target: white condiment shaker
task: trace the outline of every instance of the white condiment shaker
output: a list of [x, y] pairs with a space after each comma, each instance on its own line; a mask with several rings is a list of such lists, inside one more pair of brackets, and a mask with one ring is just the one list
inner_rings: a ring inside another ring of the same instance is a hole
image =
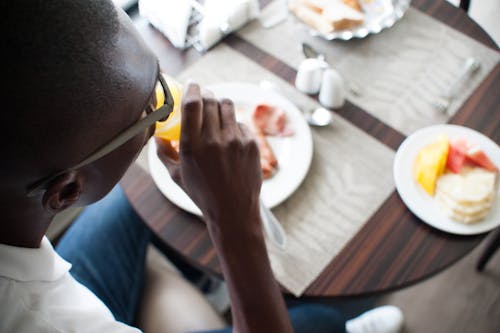
[[300, 91], [307, 94], [317, 94], [320, 89], [324, 67], [324, 62], [318, 59], [313, 58], [309, 58], [302, 61], [297, 72], [295, 83], [296, 88]]
[[335, 70], [331, 68], [325, 70], [322, 76], [321, 88], [318, 97], [320, 102], [324, 107], [334, 109], [339, 108], [343, 106], [345, 102], [345, 90], [344, 81], [340, 74]]

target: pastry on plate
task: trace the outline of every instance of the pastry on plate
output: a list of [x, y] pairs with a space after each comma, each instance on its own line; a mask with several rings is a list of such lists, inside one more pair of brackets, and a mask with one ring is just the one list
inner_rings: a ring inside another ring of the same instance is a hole
[[316, 30], [323, 33], [329, 33], [338, 30], [342, 30], [351, 29], [363, 24], [365, 16], [356, 0], [345, 0], [345, 2], [341, 0], [298, 0], [290, 2], [289, 7], [291, 11], [298, 18]]
[[436, 192], [435, 199], [442, 210], [452, 219], [458, 222], [469, 224], [478, 222], [484, 219], [488, 214], [493, 206], [495, 198], [496, 178], [496, 173], [487, 170], [483, 168], [473, 167], [465, 167], [458, 173], [447, 172], [438, 178], [436, 185]]

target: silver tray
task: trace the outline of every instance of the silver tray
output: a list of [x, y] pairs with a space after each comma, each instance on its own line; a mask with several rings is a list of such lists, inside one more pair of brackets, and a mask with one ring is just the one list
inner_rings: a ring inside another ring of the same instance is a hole
[[370, 12], [367, 7], [363, 6], [365, 10], [365, 20], [363, 24], [355, 28], [348, 30], [338, 30], [325, 34], [310, 28], [310, 33], [314, 36], [318, 36], [328, 40], [349, 40], [353, 38], [363, 38], [370, 34], [376, 34], [385, 29], [392, 27], [397, 21], [401, 19], [409, 7], [411, 0], [389, 0], [385, 1], [377, 0], [372, 0], [371, 3], [381, 3], [386, 2], [387, 6], [380, 6], [382, 10], [378, 12]]

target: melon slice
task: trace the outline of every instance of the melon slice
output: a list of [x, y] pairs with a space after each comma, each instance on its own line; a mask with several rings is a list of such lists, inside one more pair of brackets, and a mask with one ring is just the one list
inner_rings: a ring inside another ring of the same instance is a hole
[[477, 147], [475, 147], [470, 149], [467, 153], [466, 158], [469, 162], [485, 169], [492, 172], [498, 172], [498, 168], [488, 157], [482, 150]]
[[449, 143], [450, 145], [446, 165], [447, 168], [454, 173], [460, 173], [465, 162], [468, 148], [468, 144], [464, 139], [459, 139]]
[[434, 195], [435, 186], [437, 178], [442, 174], [443, 174], [446, 164], [449, 147], [448, 137], [441, 135], [438, 140], [424, 147], [419, 152], [414, 163], [414, 178], [427, 193], [432, 196]]

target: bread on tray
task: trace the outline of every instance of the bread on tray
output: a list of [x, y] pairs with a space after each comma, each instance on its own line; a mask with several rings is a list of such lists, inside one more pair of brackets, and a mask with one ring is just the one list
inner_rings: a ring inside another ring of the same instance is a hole
[[289, 7], [291, 12], [299, 19], [316, 30], [322, 33], [329, 33], [338, 30], [342, 30], [351, 29], [363, 24], [365, 16], [357, 0], [297, 0], [290, 2]]

